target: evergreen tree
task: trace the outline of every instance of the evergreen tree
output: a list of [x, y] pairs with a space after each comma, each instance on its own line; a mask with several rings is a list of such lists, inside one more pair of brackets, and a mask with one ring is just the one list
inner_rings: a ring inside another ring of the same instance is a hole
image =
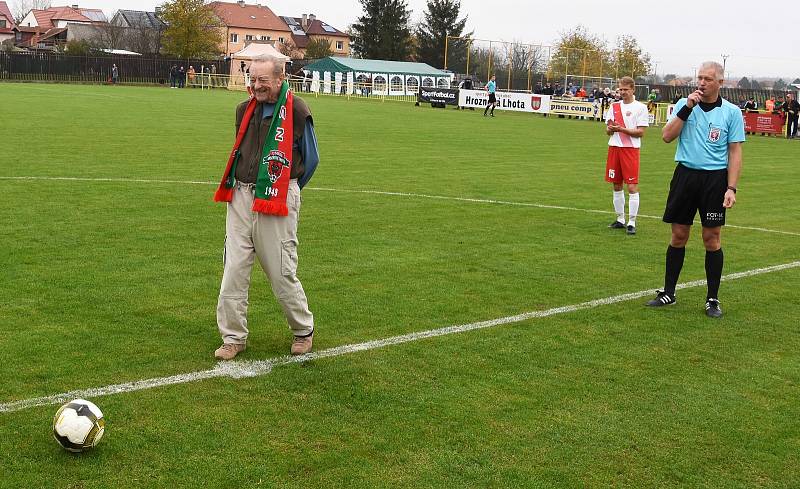
[[161, 6], [161, 19], [168, 25], [163, 35], [163, 48], [165, 52], [182, 58], [207, 57], [219, 54], [222, 39], [222, 32], [219, 28], [221, 22], [210, 7], [204, 4], [204, 0], [169, 0]]
[[751, 83], [747, 77], [742, 77], [737, 84], [737, 87], [741, 89], [750, 89], [751, 87]]
[[774, 82], [773, 86], [773, 90], [780, 91], [784, 90], [786, 87], [786, 82], [781, 78], [780, 78]]
[[363, 58], [403, 61], [411, 58], [413, 45], [410, 24], [410, 12], [406, 0], [359, 0], [364, 11], [355, 24], [351, 26], [353, 37], [351, 46], [354, 53]]
[[451, 69], [465, 67], [467, 42], [463, 39], [447, 39], [447, 37], [471, 37], [472, 33], [463, 34], [467, 19], [466, 15], [463, 19], [458, 19], [461, 7], [460, 0], [427, 0], [427, 8], [423, 20], [416, 29], [417, 45], [417, 60], [441, 69], [445, 67], [444, 48], [447, 44], [447, 67]]
[[305, 59], [318, 59], [325, 58], [332, 55], [330, 40], [326, 38], [314, 38], [309, 41], [306, 48]]

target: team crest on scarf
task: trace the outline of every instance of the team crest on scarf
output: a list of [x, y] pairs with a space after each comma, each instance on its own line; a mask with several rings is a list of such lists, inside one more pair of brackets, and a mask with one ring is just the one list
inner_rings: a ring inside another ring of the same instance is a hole
[[279, 150], [271, 150], [267, 156], [263, 157], [262, 165], [269, 165], [267, 167], [269, 178], [272, 184], [276, 183], [279, 179], [284, 168], [288, 168], [291, 164], [283, 152]]
[[708, 138], [710, 142], [718, 142], [720, 138], [721, 134], [721, 129], [719, 128], [711, 127], [710, 125], [709, 130]]

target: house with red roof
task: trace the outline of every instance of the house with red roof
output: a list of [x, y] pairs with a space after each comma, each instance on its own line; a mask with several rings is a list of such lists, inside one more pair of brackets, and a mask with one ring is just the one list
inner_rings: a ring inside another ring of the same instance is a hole
[[56, 45], [66, 43], [69, 24], [107, 24], [108, 20], [102, 10], [81, 8], [76, 5], [69, 6], [53, 7], [46, 9], [31, 9], [14, 29], [15, 33], [15, 44], [22, 47], [44, 49], [51, 48]]
[[45, 10], [33, 9], [20, 21], [19, 25], [23, 27], [58, 28], [65, 28], [70, 23], [80, 23], [84, 24], [101, 23], [107, 23], [108, 20], [102, 10], [98, 9], [93, 9], [79, 8], [77, 4], [70, 6], [52, 7]]
[[0, 0], [0, 43], [1, 43], [7, 40], [12, 40], [15, 38], [15, 34], [13, 30], [16, 25], [12, 14], [8, 6], [6, 1]]
[[333, 56], [346, 57], [350, 56], [350, 36], [319, 19], [313, 14], [303, 14], [302, 17], [298, 17], [282, 16], [281, 18], [292, 32], [292, 40], [297, 49], [305, 56], [305, 51], [309, 42], [314, 39], [323, 39], [328, 42]]
[[285, 23], [266, 6], [257, 4], [253, 5], [247, 4], [242, 0], [235, 3], [216, 1], [208, 3], [221, 22], [224, 39], [220, 47], [220, 52], [230, 56], [239, 51], [252, 41], [259, 41], [285, 44], [291, 37], [292, 32]]

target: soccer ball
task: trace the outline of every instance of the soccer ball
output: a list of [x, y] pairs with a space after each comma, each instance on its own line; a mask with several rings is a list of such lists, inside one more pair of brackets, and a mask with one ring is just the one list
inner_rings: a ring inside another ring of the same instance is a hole
[[71, 452], [81, 452], [97, 445], [104, 433], [105, 421], [102, 413], [96, 405], [89, 401], [81, 399], [76, 399], [62, 406], [55, 415], [53, 422], [53, 434], [56, 440], [62, 447]]

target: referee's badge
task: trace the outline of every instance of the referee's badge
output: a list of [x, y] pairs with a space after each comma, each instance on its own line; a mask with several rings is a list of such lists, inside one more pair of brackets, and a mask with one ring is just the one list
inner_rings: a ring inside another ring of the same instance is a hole
[[709, 127], [709, 131], [708, 138], [710, 142], [714, 142], [714, 143], [719, 141], [721, 133], [721, 128]]

